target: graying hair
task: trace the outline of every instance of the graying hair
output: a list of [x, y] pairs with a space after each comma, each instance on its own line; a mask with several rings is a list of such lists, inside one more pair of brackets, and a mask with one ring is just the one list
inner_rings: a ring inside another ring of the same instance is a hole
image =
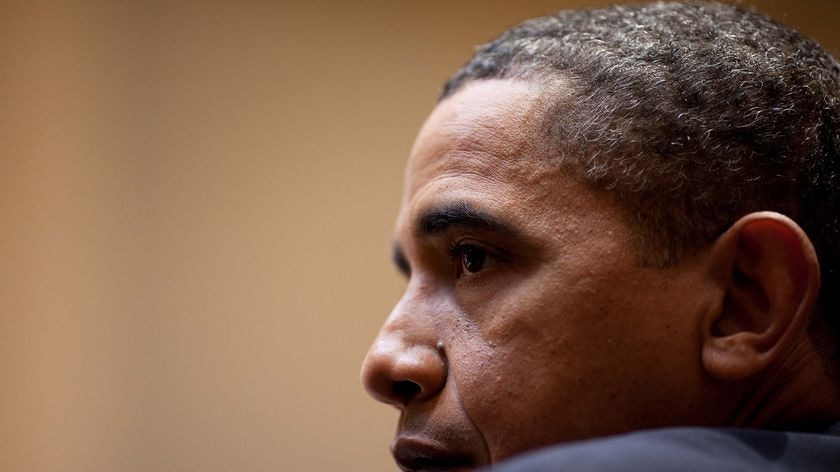
[[816, 248], [822, 270], [822, 288], [815, 320], [828, 325], [834, 339], [824, 339], [826, 345], [840, 346], [840, 118], [840, 68], [834, 58], [813, 41], [759, 13], [715, 3], [697, 2], [626, 6], [562, 12], [520, 24], [484, 46], [444, 85], [441, 101], [471, 81], [492, 78], [517, 78], [550, 83], [559, 79], [572, 86], [557, 96], [541, 123], [546, 158], [567, 165], [581, 181], [613, 193], [635, 225], [652, 259], [665, 266], [715, 239], [742, 215], [761, 210], [779, 211], [797, 221], [810, 236]]

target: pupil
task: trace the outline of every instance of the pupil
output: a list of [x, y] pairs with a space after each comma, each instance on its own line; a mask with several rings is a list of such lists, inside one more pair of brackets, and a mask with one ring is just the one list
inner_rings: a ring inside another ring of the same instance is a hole
[[486, 256], [484, 251], [478, 248], [468, 246], [463, 249], [463, 263], [468, 272], [479, 272], [483, 267]]

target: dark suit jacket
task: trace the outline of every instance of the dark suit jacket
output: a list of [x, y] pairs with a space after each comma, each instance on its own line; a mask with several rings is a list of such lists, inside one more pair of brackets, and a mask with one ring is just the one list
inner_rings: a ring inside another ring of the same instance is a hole
[[717, 471], [758, 472], [802, 471], [817, 472], [840, 472], [840, 429], [835, 425], [820, 433], [782, 432], [742, 429], [678, 428], [645, 431], [560, 445], [524, 454], [491, 468], [493, 472], [526, 472], [570, 471], [581, 472], [608, 471], [653, 471], [700, 472]]

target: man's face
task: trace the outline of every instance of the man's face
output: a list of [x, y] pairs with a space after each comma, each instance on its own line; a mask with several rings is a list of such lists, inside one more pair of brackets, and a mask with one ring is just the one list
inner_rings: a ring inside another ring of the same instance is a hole
[[365, 360], [361, 376], [370, 394], [402, 411], [392, 452], [406, 470], [468, 468], [493, 462], [522, 451], [557, 442], [663, 425], [717, 423], [699, 391], [704, 381], [699, 356], [699, 318], [706, 279], [700, 266], [689, 261], [668, 269], [645, 268], [622, 213], [608, 197], [571, 180], [567, 172], [538, 153], [536, 132], [543, 109], [537, 85], [520, 81], [492, 80], [473, 82], [437, 106], [420, 133], [408, 163], [404, 196], [395, 231], [395, 259], [409, 277], [406, 291], [386, 321]]

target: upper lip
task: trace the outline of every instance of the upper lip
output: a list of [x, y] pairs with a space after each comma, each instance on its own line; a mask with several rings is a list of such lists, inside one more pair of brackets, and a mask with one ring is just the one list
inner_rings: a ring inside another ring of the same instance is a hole
[[433, 440], [407, 436], [400, 436], [395, 439], [391, 446], [391, 451], [399, 467], [404, 471], [408, 472], [431, 471], [446, 471], [453, 472], [457, 470], [468, 470], [474, 466], [474, 461], [469, 455], [449, 448], [445, 445]]

